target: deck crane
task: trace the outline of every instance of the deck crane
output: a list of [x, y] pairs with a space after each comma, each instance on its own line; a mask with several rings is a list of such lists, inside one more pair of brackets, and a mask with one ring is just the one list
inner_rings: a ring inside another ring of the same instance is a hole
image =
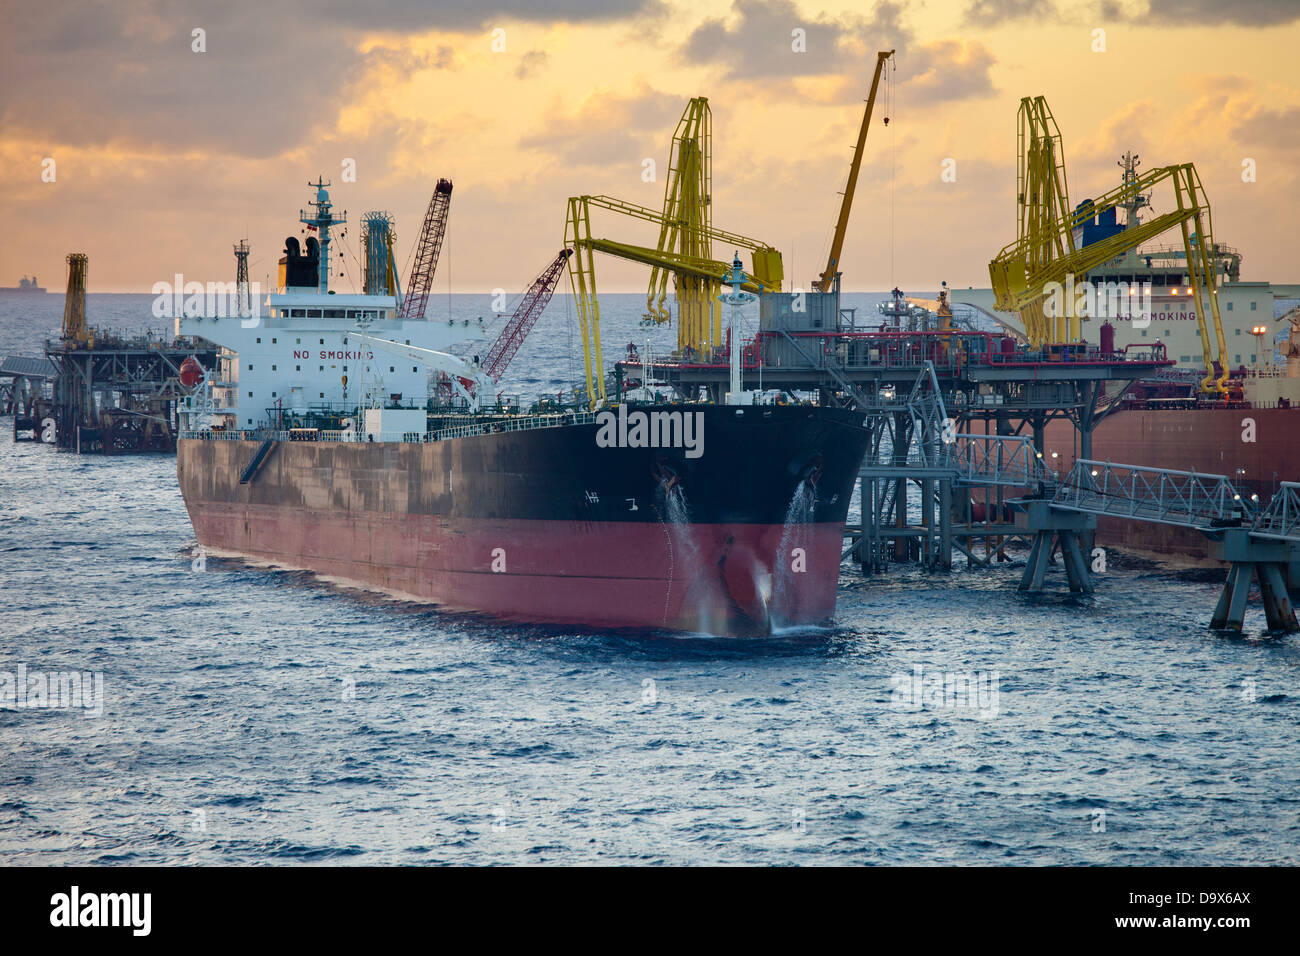
[[489, 393], [493, 384], [478, 365], [469, 363], [457, 356], [444, 352], [396, 342], [371, 335], [361, 326], [349, 333], [359, 341], [375, 350], [394, 357], [424, 365], [439, 374], [440, 381], [445, 381], [451, 389], [461, 396], [472, 409], [478, 409], [481, 403], [475, 396], [476, 389], [482, 388]]
[[[569, 272], [583, 344], [588, 397], [593, 407], [605, 400], [599, 305], [596, 286], [594, 253], [600, 253], [651, 266], [659, 276], [670, 274], [676, 276], [679, 310], [685, 308], [682, 289], [691, 288], [691, 296], [700, 289], [716, 286], [731, 272], [730, 264], [716, 259], [673, 252], [592, 236], [591, 209], [605, 209], [658, 224], [665, 218], [658, 211], [604, 196], [570, 197], [564, 242], [575, 251], [569, 262]], [[781, 253], [766, 243], [710, 226], [703, 234], [711, 241], [716, 240], [751, 251], [753, 266], [742, 289], [755, 293], [779, 291], [784, 277]], [[697, 321], [683, 320], [679, 314], [678, 352], [686, 355], [688, 349], [705, 356], [722, 341], [722, 334], [702, 308], [696, 311]], [[653, 301], [656, 288], [653, 284], [646, 300], [653, 321], [667, 321], [668, 312], [655, 312]]]
[[[696, 258], [711, 259], [712, 192], [711, 175], [711, 113], [707, 98], [695, 97], [690, 100], [675, 130], [670, 149], [657, 249], [662, 254], [673, 254]], [[710, 278], [676, 272], [674, 282], [678, 311], [679, 347], [709, 348], [717, 344], [720, 337], [720, 304], [717, 297], [721, 284]], [[653, 321], [665, 321], [668, 314], [665, 304], [670, 270], [652, 263], [647, 293], [648, 317]]]
[[[1188, 268], [1189, 298], [1193, 301], [1202, 344], [1205, 375], [1200, 383], [1202, 392], [1220, 397], [1227, 394], [1226, 345], [1219, 311], [1211, 210], [1197, 172], [1191, 163], [1156, 168], [1130, 178], [1117, 188], [1060, 216], [1051, 228], [1036, 237], [1025, 236], [1004, 248], [990, 264], [990, 276], [997, 308], [1021, 313], [1032, 346], [1041, 347], [1049, 342], [1051, 331], [1045, 321], [1033, 321], [1033, 316], [1044, 315], [1051, 288], [1066, 287], [1067, 277], [1086, 276], [1090, 271], [1176, 226], [1181, 230]], [[1071, 235], [1105, 210], [1125, 207], [1165, 182], [1173, 185], [1174, 209], [1042, 264], [1031, 260], [1031, 243]], [[1066, 301], [1055, 328], [1077, 338], [1079, 317], [1074, 314], [1074, 303]], [[1207, 307], [1212, 318], [1219, 369], [1215, 371], [1215, 358], [1205, 317]]]
[[572, 253], [570, 249], [564, 248], [555, 258], [537, 277], [525, 292], [499, 336], [489, 350], [482, 366], [484, 373], [495, 383], [499, 380], [551, 299], [560, 274]]
[[434, 275], [446, 231], [452, 187], [450, 180], [440, 178], [436, 184], [417, 244], [405, 298], [401, 302], [399, 315], [403, 319], [423, 320], [428, 298], [432, 289]]
[[[672, 316], [665, 306], [668, 276], [673, 276], [678, 310], [678, 353], [708, 355], [723, 342], [720, 302], [717, 298], [723, 278], [731, 273], [731, 263], [713, 259], [712, 244], [716, 240], [751, 252], [754, 264], [743, 289], [750, 292], [779, 291], [784, 276], [780, 253], [771, 245], [715, 228], [712, 223], [711, 170], [711, 116], [706, 98], [690, 99], [675, 132], [670, 155], [663, 210], [656, 210], [604, 196], [573, 196], [568, 201], [564, 245], [574, 251], [567, 266], [582, 338], [588, 398], [593, 407], [606, 400], [595, 271], [595, 253], [599, 252], [650, 266], [651, 272], [647, 293], [647, 318], [660, 324]], [[592, 210], [612, 212], [658, 226], [656, 246], [641, 246], [594, 236], [591, 221]]]
[[849, 217], [879, 83], [886, 61], [892, 57], [894, 50], [878, 52], [874, 74], [851, 164], [848, 178], [843, 194], [826, 268], [813, 285], [818, 292], [830, 292], [835, 288], [836, 278], [839, 273], [840, 259], [846, 234]]
[[[1071, 211], [1061, 135], [1045, 96], [1021, 99], [1018, 115], [1017, 216], [1017, 242], [1022, 243], [1030, 272], [1044, 269], [1054, 260], [1076, 252], [1074, 232], [1062, 233], [1055, 228], [1058, 220]], [[1028, 338], [1048, 341], [1054, 333], [1040, 302], [1021, 312]], [[1062, 327], [1056, 331], [1056, 341], [1075, 341], [1078, 337], [1077, 320], [1072, 330]], [[1058, 321], [1065, 323], [1063, 315]]]

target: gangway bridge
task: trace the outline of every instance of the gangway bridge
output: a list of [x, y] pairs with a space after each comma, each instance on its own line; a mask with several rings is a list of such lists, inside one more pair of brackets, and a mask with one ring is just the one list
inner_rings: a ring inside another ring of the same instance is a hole
[[1300, 559], [1300, 483], [1283, 482], [1266, 508], [1261, 509], [1255, 497], [1244, 497], [1226, 476], [1079, 459], [1060, 482], [1045, 481], [1037, 495], [1017, 500], [1018, 522], [1034, 539], [1019, 589], [1033, 592], [1042, 589], [1048, 564], [1056, 547], [1061, 549], [1070, 586], [1073, 591], [1092, 592], [1093, 582], [1083, 555], [1082, 537], [1094, 530], [1098, 516], [1159, 523], [1197, 531], [1208, 537], [1210, 555], [1229, 564], [1228, 575], [1211, 620], [1212, 628], [1241, 632], [1251, 581], [1258, 579], [1268, 630], [1295, 633], [1300, 629], [1285, 583], [1287, 565]]
[[[883, 573], [893, 560], [916, 559], [928, 568], [951, 568], [954, 549], [961, 552], [973, 563], [986, 565], [1001, 556], [1008, 541], [1025, 535], [1004, 506], [1004, 492], [1038, 491], [1049, 476], [1033, 437], [1027, 434], [985, 433], [957, 430], [964, 417], [949, 415], [941, 377], [928, 360], [914, 374], [911, 381], [863, 391], [855, 405], [865, 413], [870, 439], [860, 472], [862, 522], [847, 526], [843, 557], [853, 554], [866, 574]], [[985, 541], [984, 556], [977, 554], [976, 540]], [[919, 508], [919, 523], [912, 523], [912, 508]], [[921, 491], [918, 497], [908, 495], [909, 485]], [[983, 497], [984, 503], [975, 503], [974, 496]]]

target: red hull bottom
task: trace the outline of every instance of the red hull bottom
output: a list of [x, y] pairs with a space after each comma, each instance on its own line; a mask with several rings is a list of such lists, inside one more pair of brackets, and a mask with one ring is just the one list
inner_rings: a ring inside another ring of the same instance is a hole
[[828, 623], [834, 614], [843, 528], [839, 524], [768, 525], [496, 520], [450, 521], [436, 516], [347, 512], [192, 501], [187, 504], [200, 546], [215, 553], [235, 555], [315, 573], [361, 587], [460, 610], [479, 611], [511, 619], [586, 626], [677, 630], [732, 634], [768, 633], [781, 627]]

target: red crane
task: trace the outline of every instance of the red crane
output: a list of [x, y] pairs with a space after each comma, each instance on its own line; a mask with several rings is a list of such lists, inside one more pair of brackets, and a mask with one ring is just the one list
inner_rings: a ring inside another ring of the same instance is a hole
[[433, 279], [441, 247], [445, 236], [452, 190], [452, 181], [439, 178], [430, 202], [416, 249], [408, 286], [399, 314], [402, 319], [420, 320], [424, 318], [427, 301], [432, 289]]
[[562, 250], [525, 291], [517, 307], [496, 341], [492, 345], [483, 364], [483, 372], [497, 382], [510, 363], [549, 302], [564, 266], [573, 251], [567, 248]]

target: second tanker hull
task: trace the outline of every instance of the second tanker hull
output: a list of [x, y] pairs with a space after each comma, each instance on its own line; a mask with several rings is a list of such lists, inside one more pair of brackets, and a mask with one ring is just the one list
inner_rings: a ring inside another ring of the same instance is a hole
[[[1099, 421], [1093, 434], [1093, 460], [1226, 476], [1245, 497], [1255, 494], [1266, 503], [1280, 482], [1300, 480], [1300, 444], [1294, 440], [1300, 424], [1300, 410], [1279, 408], [1136, 409], [1122, 409]], [[1155, 523], [1101, 517], [1098, 522], [1098, 542], [1150, 557], [1195, 562], [1208, 561], [1207, 539], [1201, 533]], [[1047, 425], [1045, 453], [1065, 473], [1073, 466], [1077, 451], [1071, 424], [1058, 420]]]
[[178, 474], [199, 544], [214, 553], [239, 555], [453, 608], [524, 620], [580, 625], [751, 634], [830, 621], [834, 614], [845, 514], [867, 436], [853, 413], [791, 408], [737, 410], [712, 406], [702, 424], [705, 441], [697, 458], [680, 449], [599, 447], [593, 424], [417, 443], [279, 443], [253, 481], [240, 485], [238, 476], [259, 447], [256, 441], [182, 440], [178, 454]]

